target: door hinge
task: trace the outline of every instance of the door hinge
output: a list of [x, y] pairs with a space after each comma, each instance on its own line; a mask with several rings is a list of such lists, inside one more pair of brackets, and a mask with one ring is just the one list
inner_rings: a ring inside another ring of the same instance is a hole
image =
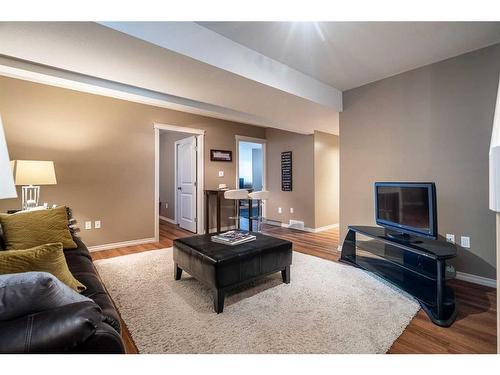
[[195, 216], [194, 221], [196, 224], [197, 222], [197, 218]]
[[194, 185], [196, 188], [197, 186], [197, 182], [195, 180]]

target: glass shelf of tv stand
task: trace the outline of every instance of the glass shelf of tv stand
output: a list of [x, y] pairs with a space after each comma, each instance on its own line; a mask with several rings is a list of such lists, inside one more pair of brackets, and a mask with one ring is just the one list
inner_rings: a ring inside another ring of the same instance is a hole
[[429, 280], [436, 281], [437, 277], [435, 269], [431, 271], [415, 267], [405, 263], [404, 254], [403, 250], [392, 245], [374, 240], [358, 240], [356, 243], [357, 250], [356, 255], [357, 258], [361, 257], [365, 258], [369, 258], [374, 260], [378, 259], [382, 259], [387, 262], [411, 272]]
[[[390, 262], [386, 259], [380, 258], [375, 258], [359, 255], [357, 255], [355, 260], [349, 256], [344, 259], [380, 277], [395, 285], [432, 308], [437, 305], [437, 296], [436, 281], [426, 277], [423, 277], [421, 273], [416, 273], [405, 268]], [[454, 291], [449, 287], [445, 285], [443, 297], [443, 303], [445, 306], [454, 304]]]

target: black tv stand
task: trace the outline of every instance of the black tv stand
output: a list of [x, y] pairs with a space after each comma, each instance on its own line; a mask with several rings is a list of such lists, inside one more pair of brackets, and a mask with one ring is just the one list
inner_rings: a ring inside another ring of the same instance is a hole
[[[342, 247], [341, 261], [351, 264], [371, 272], [400, 288], [417, 299], [424, 310], [432, 321], [439, 326], [448, 327], [455, 321], [457, 314], [454, 292], [446, 283], [445, 273], [446, 267], [446, 260], [455, 257], [457, 253], [457, 245], [441, 240], [422, 239], [417, 241], [406, 241], [381, 227], [359, 226], [350, 226]], [[363, 239], [357, 239], [356, 233], [362, 235]], [[358, 255], [357, 250], [362, 250]]]

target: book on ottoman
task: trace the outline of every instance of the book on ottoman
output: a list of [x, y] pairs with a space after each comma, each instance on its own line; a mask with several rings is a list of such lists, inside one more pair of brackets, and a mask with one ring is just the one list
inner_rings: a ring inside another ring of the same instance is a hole
[[217, 235], [212, 236], [211, 239], [214, 242], [225, 244], [230, 246], [234, 246], [240, 244], [256, 240], [256, 237], [247, 231], [237, 230], [232, 230], [227, 232], [221, 233]]

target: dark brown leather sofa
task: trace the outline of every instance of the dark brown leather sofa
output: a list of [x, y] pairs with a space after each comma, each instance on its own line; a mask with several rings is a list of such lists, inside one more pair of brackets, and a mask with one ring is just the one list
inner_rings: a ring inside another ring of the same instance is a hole
[[[112, 301], [101, 282], [91, 259], [88, 249], [80, 239], [74, 236], [74, 239], [78, 246], [76, 249], [65, 249], [65, 255], [70, 270], [76, 278], [88, 288], [82, 294], [90, 298], [94, 302], [79, 302], [53, 309], [39, 312], [7, 321], [0, 321], [0, 353], [124, 353], [124, 348], [120, 334], [121, 330], [119, 317]], [[0, 250], [3, 249], [3, 240], [0, 235]]]

